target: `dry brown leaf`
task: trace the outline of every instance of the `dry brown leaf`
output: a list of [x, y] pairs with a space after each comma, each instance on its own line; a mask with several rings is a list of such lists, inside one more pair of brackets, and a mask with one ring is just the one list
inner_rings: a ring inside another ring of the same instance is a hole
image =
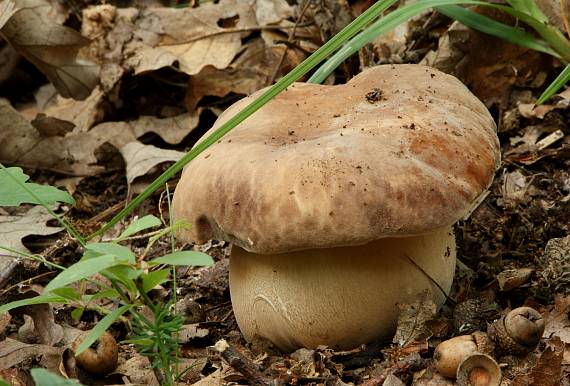
[[219, 386], [223, 384], [224, 384], [223, 377], [221, 369], [218, 369], [206, 377], [195, 383], [191, 386]]
[[570, 88], [567, 89], [553, 97], [548, 104], [544, 104], [539, 106], [535, 106], [534, 104], [519, 104], [518, 109], [522, 116], [526, 118], [536, 118], [543, 119], [547, 113], [556, 109], [567, 109], [570, 105]]
[[285, 49], [283, 45], [269, 45], [260, 37], [247, 44], [244, 51], [237, 60], [232, 63], [230, 67], [223, 69], [217, 69], [212, 66], [207, 66], [194, 76], [190, 76], [186, 101], [188, 110], [193, 111], [202, 97], [209, 95], [223, 97], [232, 92], [234, 93], [248, 95], [270, 84], [274, 75], [278, 78], [292, 69], [305, 58], [305, 54], [293, 49], [287, 49], [285, 57], [281, 64], [281, 58]]
[[[128, 143], [149, 132], [154, 132], [162, 136], [168, 143], [175, 143], [181, 141], [192, 129], [198, 125], [200, 111], [190, 114], [183, 114], [179, 116], [161, 119], [153, 117], [142, 117], [137, 120], [126, 122], [108, 122], [97, 125], [87, 132], [83, 132], [76, 127], [73, 132], [64, 136], [44, 136], [28, 122], [5, 101], [0, 100], [0, 114], [4, 117], [0, 122], [0, 141], [4, 146], [0, 147], [0, 162], [12, 163], [27, 167], [39, 167], [81, 176], [97, 174], [105, 170], [104, 166], [97, 165], [98, 161], [97, 153], [106, 142], [118, 150]], [[44, 127], [43, 132], [47, 131]]]
[[56, 233], [64, 229], [60, 227], [48, 227], [46, 224], [47, 221], [53, 219], [46, 209], [40, 206], [35, 206], [22, 215], [4, 216], [0, 216], [0, 246], [23, 251], [27, 251], [27, 249], [22, 243], [22, 238], [31, 235], [48, 235]]
[[404, 346], [415, 341], [421, 341], [426, 339], [429, 335], [429, 327], [426, 326], [426, 322], [433, 318], [437, 312], [437, 307], [431, 299], [432, 295], [427, 290], [417, 296], [417, 301], [411, 304], [397, 304], [400, 310], [400, 314], [398, 318], [397, 329], [392, 342], [400, 346]]
[[25, 386], [30, 385], [32, 381], [26, 371], [16, 368], [9, 368], [11, 369], [1, 370], [0, 373], [0, 379], [6, 381], [9, 385], [14, 386]]
[[501, 272], [497, 275], [497, 279], [500, 291], [510, 291], [514, 289], [518, 288], [529, 280], [530, 276], [534, 270], [530, 268], [521, 268], [517, 269], [513, 269], [505, 270]]
[[163, 149], [158, 148], [152, 145], [146, 145], [136, 141], [127, 144], [120, 149], [122, 155], [126, 163], [126, 168], [127, 182], [130, 186], [136, 178], [147, 174], [156, 166], [165, 162], [174, 162], [183, 157], [185, 153], [173, 150]]
[[3, 27], [10, 18], [18, 11], [13, 0], [3, 0], [0, 4], [0, 29], [4, 28]]
[[[547, 72], [552, 66], [552, 60], [547, 56], [523, 47], [514, 45], [495, 37], [475, 31], [455, 21], [440, 40], [436, 58], [433, 66], [443, 71], [456, 76], [466, 84], [474, 94], [480, 98], [487, 106], [497, 104], [506, 109], [512, 86], [523, 86], [538, 87], [544, 82]], [[486, 9], [477, 11], [504, 22], [508, 22], [500, 13]]]
[[49, 15], [50, 3], [44, 0], [21, 0], [18, 4], [19, 8], [5, 24], [0, 31], [0, 35], [10, 42], [12, 46], [28, 60], [40, 69], [54, 85], [62, 96], [81, 100], [87, 98], [98, 82], [99, 65], [78, 58], [78, 53], [80, 48], [89, 44], [89, 40], [81, 36], [78, 32], [54, 22]]
[[529, 373], [520, 375], [514, 378], [511, 386], [557, 386], [561, 385], [562, 361], [565, 345], [557, 336], [549, 340], [546, 348], [542, 353], [536, 364]]
[[232, 28], [249, 28], [257, 26], [253, 5], [254, 1], [224, 0], [217, 4], [211, 3], [206, 3], [197, 8], [151, 8], [141, 11], [137, 21], [137, 29], [134, 33], [134, 39], [126, 45], [127, 65], [134, 69], [135, 74], [170, 66], [177, 62], [180, 70], [190, 75], [196, 74], [207, 65], [211, 65], [217, 68], [226, 68], [241, 49], [241, 38], [250, 33], [223, 33]]
[[[294, 9], [284, 0], [223, 0], [218, 3], [208, 2], [196, 8], [150, 7], [143, 10], [128, 8], [119, 9], [108, 5], [103, 5], [86, 9], [83, 13], [84, 21], [82, 33], [95, 41], [90, 50], [90, 56], [106, 63], [122, 64], [123, 69], [131, 69], [137, 74], [175, 65], [183, 72], [192, 75], [199, 73], [206, 65], [221, 69], [226, 68], [242, 50], [242, 38], [252, 33], [252, 30], [280, 22], [292, 17]], [[122, 71], [115, 67], [115, 73]]]
[[542, 313], [543, 317], [545, 320], [545, 330], [542, 338], [551, 338], [555, 336], [559, 337], [563, 343], [570, 344], [570, 322], [569, 318], [570, 308], [570, 296], [557, 296], [555, 299], [555, 303], [553, 308]]
[[176, 335], [179, 342], [183, 344], [188, 343], [192, 340], [195, 339], [203, 338], [209, 335], [210, 333], [209, 329], [200, 327], [200, 323], [196, 323], [192, 324], [183, 325]]
[[49, 117], [56, 118], [63, 121], [67, 121], [74, 124], [74, 132], [79, 133], [88, 131], [98, 122], [102, 119], [102, 111], [101, 107], [105, 94], [101, 88], [96, 87], [89, 97], [81, 101], [77, 101], [73, 99], [57, 96], [54, 103], [49, 103], [44, 106], [40, 106], [40, 112]]
[[1, 342], [0, 343], [0, 370], [4, 370], [28, 360], [37, 358], [41, 358], [40, 363], [45, 367], [56, 372], [58, 372], [59, 365], [62, 359], [62, 355], [65, 348], [59, 347], [53, 347], [45, 345], [35, 344], [27, 344], [8, 338]]
[[153, 371], [152, 370], [150, 362], [147, 357], [136, 354], [126, 361], [120, 361], [118, 367], [114, 370], [113, 374], [122, 374], [128, 377], [131, 383], [140, 385], [159, 386], [159, 383]]

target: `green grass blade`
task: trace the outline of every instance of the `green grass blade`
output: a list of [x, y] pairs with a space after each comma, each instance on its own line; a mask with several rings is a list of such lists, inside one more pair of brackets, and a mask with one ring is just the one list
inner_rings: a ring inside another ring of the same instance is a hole
[[545, 41], [537, 39], [531, 34], [515, 27], [513, 27], [467, 9], [456, 5], [447, 5], [449, 6], [436, 7], [437, 11], [469, 27], [484, 33], [498, 37], [511, 43], [515, 44], [541, 52], [557, 57], [560, 57], [555, 51], [551, 49]]
[[518, 11], [526, 14], [530, 16], [534, 19], [543, 23], [547, 23], [549, 22], [548, 18], [540, 9], [534, 0], [507, 0], [511, 7]]
[[563, 87], [566, 83], [570, 81], [570, 63], [564, 69], [558, 76], [547, 88], [541, 95], [538, 99], [536, 103], [537, 105], [541, 105], [551, 97]]
[[15, 308], [31, 305], [50, 303], [67, 303], [70, 301], [65, 298], [58, 295], [49, 294], [45, 294], [29, 298], [11, 302], [0, 306], [0, 314], [7, 312]]
[[483, 1], [469, 0], [423, 0], [418, 2], [412, 3], [399, 8], [393, 11], [381, 19], [375, 22], [348, 42], [331, 58], [318, 69], [311, 77], [308, 82], [313, 83], [321, 83], [345, 60], [365, 45], [377, 37], [389, 31], [408, 20], [414, 16], [428, 9], [438, 6], [460, 4], [489, 5]]
[[131, 212], [184, 167], [201, 153], [221, 138], [232, 129], [284, 90], [294, 82], [306, 74], [339, 48], [345, 42], [354, 36], [363, 28], [373, 21], [384, 11], [397, 1], [395, 0], [380, 0], [373, 5], [306, 59], [255, 100], [220, 127], [202, 142], [197, 145], [182, 158], [170, 167], [112, 219], [97, 231], [86, 238], [90, 239], [98, 235], [102, 234]]
[[87, 336], [84, 339], [75, 352], [75, 356], [79, 355], [88, 348], [103, 335], [108, 328], [118, 319], [126, 312], [134, 306], [132, 305], [125, 305], [118, 308], [100, 320]]

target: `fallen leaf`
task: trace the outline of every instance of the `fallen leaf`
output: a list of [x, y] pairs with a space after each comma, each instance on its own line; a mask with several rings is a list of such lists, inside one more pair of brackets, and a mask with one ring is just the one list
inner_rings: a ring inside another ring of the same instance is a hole
[[518, 288], [529, 280], [530, 276], [534, 270], [530, 268], [521, 268], [517, 269], [504, 270], [497, 275], [498, 284], [501, 291], [510, 291], [514, 289]]
[[54, 118], [74, 124], [74, 133], [86, 132], [102, 119], [102, 110], [101, 105], [105, 97], [105, 93], [100, 87], [96, 87], [86, 100], [79, 101], [69, 98], [65, 98], [59, 95], [55, 99], [54, 103], [49, 103], [42, 105], [38, 99], [38, 104], [40, 108], [40, 112], [44, 114], [48, 117]]
[[[507, 107], [511, 90], [515, 86], [539, 87], [546, 78], [546, 71], [552, 67], [552, 61], [550, 57], [529, 49], [509, 43], [503, 40], [471, 29], [455, 21], [447, 32], [440, 39], [437, 54], [433, 66], [443, 71], [456, 76], [478, 97], [488, 106], [496, 104], [503, 108]], [[500, 21], [508, 23], [509, 19], [498, 11], [487, 8], [475, 9], [476, 11]]]
[[210, 374], [206, 377], [195, 383], [191, 386], [219, 386], [223, 384], [223, 376], [221, 370], [222, 369], [217, 369], [217, 370]]
[[70, 28], [61, 25], [46, 17], [45, 7], [52, 8], [48, 1], [42, 0], [21, 0], [18, 4], [19, 8], [9, 19], [0, 30], [0, 34], [20, 53], [43, 72], [54, 85], [62, 96], [81, 100], [87, 98], [99, 80], [98, 76], [99, 66], [94, 63], [77, 58], [79, 49], [89, 44], [89, 40]]
[[3, 313], [5, 314], [0, 314], [0, 335], [3, 335], [10, 324], [11, 318], [12, 318], [10, 314], [8, 313]]
[[8, 338], [1, 342], [0, 343], [0, 370], [4, 370], [17, 365], [25, 361], [41, 358], [39, 362], [52, 371], [57, 372], [60, 363], [62, 359], [62, 355], [65, 348], [61, 347], [55, 347], [37, 344], [27, 344]]
[[411, 304], [398, 304], [400, 311], [397, 325], [397, 329], [392, 341], [394, 343], [401, 347], [413, 342], [425, 340], [429, 337], [429, 328], [425, 324], [436, 315], [437, 307], [431, 299], [432, 296], [428, 289], [417, 296], [417, 301]]
[[515, 377], [512, 382], [512, 386], [557, 386], [561, 385], [562, 360], [564, 351], [565, 344], [557, 337], [555, 337], [548, 340], [546, 349], [543, 351], [536, 364], [529, 373]]
[[526, 103], [522, 103], [518, 105], [518, 109], [522, 116], [526, 118], [537, 118], [542, 119], [551, 111], [558, 109], [562, 110], [567, 109], [570, 105], [570, 88], [567, 88], [562, 92], [552, 97], [549, 101], [551, 103], [547, 103], [537, 106], [533, 104]]
[[0, 216], [0, 246], [23, 251], [27, 251], [21, 240], [26, 236], [33, 235], [48, 235], [56, 233], [64, 229], [60, 227], [50, 227], [46, 225], [47, 221], [54, 218], [42, 206], [34, 206], [24, 214], [8, 216]]
[[15, 7], [15, 4], [13, 0], [3, 0], [0, 4], [0, 28], [1, 30], [6, 23], [18, 10], [19, 9]]
[[189, 342], [194, 339], [199, 339], [207, 337], [210, 333], [209, 329], [201, 327], [199, 323], [183, 325], [176, 335], [180, 343], [184, 344]]
[[570, 310], [570, 296], [556, 296], [554, 307], [541, 313], [545, 321], [545, 330], [543, 334], [543, 338], [549, 339], [556, 336], [565, 344], [570, 344], [570, 322], [569, 318]]
[[[232, 92], [238, 94], [248, 95], [270, 84], [274, 75], [278, 78], [292, 69], [305, 58], [305, 54], [295, 49], [287, 49], [282, 45], [268, 45], [263, 39], [259, 38], [248, 43], [245, 47], [244, 51], [228, 68], [218, 69], [212, 66], [207, 66], [194, 76], [190, 76], [188, 87], [186, 102], [189, 111], [193, 111], [204, 96], [214, 96], [223, 97]], [[282, 62], [281, 59], [285, 52], [285, 56]]]
[[[133, 34], [135, 38], [125, 45], [126, 64], [133, 69], [135, 74], [170, 66], [177, 62], [180, 70], [190, 75], [197, 74], [204, 66], [211, 65], [217, 68], [226, 68], [241, 49], [241, 39], [250, 32], [232, 32], [232, 28], [249, 28], [257, 26], [254, 10], [256, 1], [223, 0], [218, 3], [206, 3], [196, 8], [148, 8], [140, 12], [136, 22], [138, 28]], [[229, 21], [229, 27], [225, 28], [220, 26], [225, 21]]]
[[153, 371], [152, 370], [150, 362], [148, 358], [138, 354], [133, 354], [135, 355], [125, 361], [120, 361], [117, 367], [113, 372], [115, 374], [122, 374], [129, 378], [130, 382], [133, 384], [155, 386], [159, 386], [159, 383]]
[[128, 143], [149, 132], [153, 132], [163, 136], [167, 142], [174, 143], [181, 141], [199, 122], [200, 110], [190, 114], [185, 114], [168, 118], [142, 117], [134, 121], [120, 122], [106, 122], [98, 125], [85, 132], [76, 128], [73, 132], [63, 136], [44, 136], [5, 101], [0, 99], [0, 114], [3, 118], [0, 122], [0, 141], [4, 146], [0, 146], [0, 162], [15, 164], [27, 167], [36, 167], [55, 170], [61, 172], [79, 176], [94, 175], [105, 171], [108, 167], [98, 165], [99, 160], [97, 154], [104, 144], [108, 143], [118, 150]]
[[152, 145], [145, 145], [139, 142], [130, 142], [120, 149], [126, 164], [126, 168], [127, 182], [130, 186], [136, 178], [147, 174], [156, 166], [165, 162], [174, 162], [183, 157], [185, 153], [173, 150], [163, 149], [158, 148]]

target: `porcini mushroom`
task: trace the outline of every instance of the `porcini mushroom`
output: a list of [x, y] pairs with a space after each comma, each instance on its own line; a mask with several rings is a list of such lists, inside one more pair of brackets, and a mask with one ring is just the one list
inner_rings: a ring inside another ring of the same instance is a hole
[[[455, 264], [455, 244], [452, 225], [469, 212], [491, 182], [500, 157], [495, 125], [485, 106], [457, 79], [431, 68], [417, 65], [386, 65], [367, 69], [344, 85], [330, 86], [296, 83], [208, 149], [186, 167], [174, 194], [173, 213], [175, 218], [188, 220], [194, 227], [180, 235], [183, 239], [201, 243], [213, 238], [233, 242], [230, 264], [230, 292], [237, 322], [246, 339], [250, 340], [256, 335], [268, 339], [284, 351], [326, 345], [336, 348], [350, 348], [393, 333], [398, 314], [397, 303], [411, 302], [422, 290], [431, 289], [435, 303], [442, 304], [451, 286]], [[257, 97], [262, 90], [234, 104], [222, 114], [214, 125], [214, 130]]]

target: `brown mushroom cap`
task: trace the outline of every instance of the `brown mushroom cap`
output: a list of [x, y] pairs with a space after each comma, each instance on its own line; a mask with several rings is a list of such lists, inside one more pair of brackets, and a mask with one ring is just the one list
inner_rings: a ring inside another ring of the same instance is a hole
[[[228, 240], [250, 252], [266, 254], [316, 248], [358, 245], [385, 237], [418, 235], [449, 226], [466, 214], [491, 182], [500, 157], [495, 125], [485, 106], [457, 79], [431, 68], [417, 65], [384, 65], [367, 69], [344, 85], [332, 86], [296, 83], [208, 149], [187, 166], [174, 196], [174, 216], [190, 222], [193, 226], [183, 237], [199, 243], [214, 239]], [[217, 121], [211, 131], [216, 129], [257, 97], [262, 90], [231, 106]]]

